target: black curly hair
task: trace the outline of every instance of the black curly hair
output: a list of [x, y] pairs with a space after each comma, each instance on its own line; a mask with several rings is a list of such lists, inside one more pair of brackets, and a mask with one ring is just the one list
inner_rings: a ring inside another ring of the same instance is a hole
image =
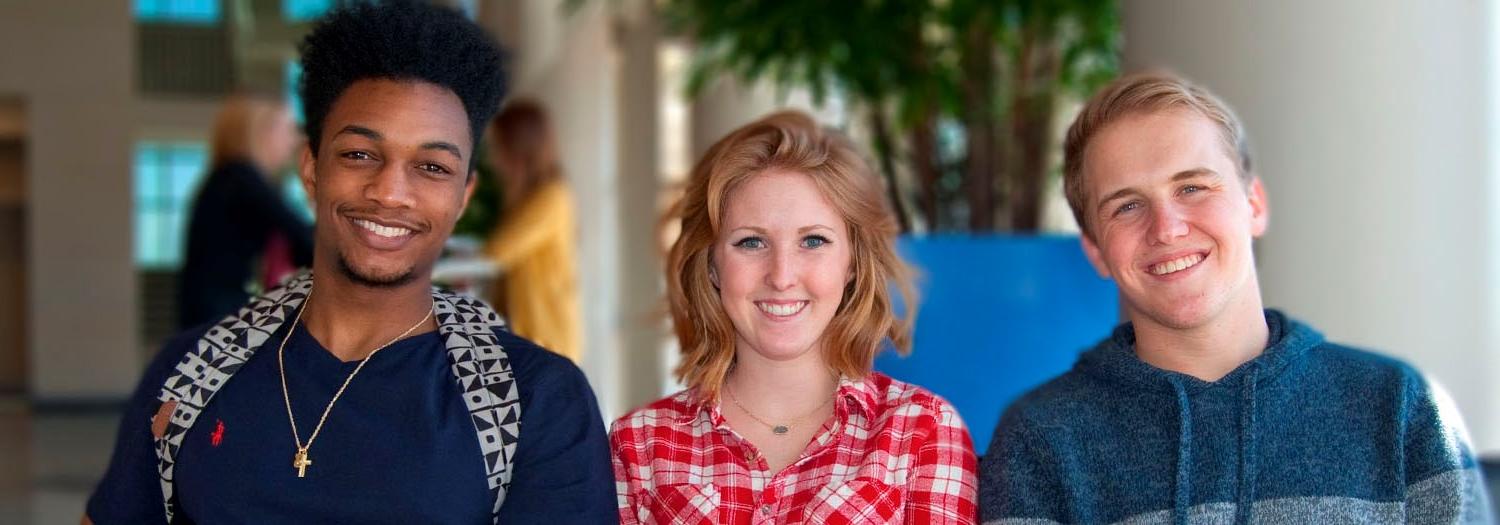
[[[381, 79], [423, 81], [448, 88], [462, 101], [469, 120], [473, 147], [479, 144], [488, 121], [493, 117], [506, 90], [504, 55], [498, 44], [482, 29], [457, 11], [414, 0], [351, 1], [320, 19], [301, 44], [302, 76], [298, 87], [305, 114], [305, 129], [313, 156], [317, 155], [324, 121], [332, 105], [350, 85], [360, 80]], [[475, 154], [470, 156], [470, 170], [474, 167]]]

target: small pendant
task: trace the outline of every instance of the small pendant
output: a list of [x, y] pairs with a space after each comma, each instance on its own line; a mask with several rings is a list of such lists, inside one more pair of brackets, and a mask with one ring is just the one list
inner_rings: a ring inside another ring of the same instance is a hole
[[777, 435], [784, 435], [789, 432], [789, 428], [784, 425], [777, 425], [772, 428], [773, 433]]
[[294, 457], [293, 466], [297, 469], [299, 478], [305, 477], [305, 469], [313, 463], [308, 457], [307, 450], [306, 448], [299, 448]]

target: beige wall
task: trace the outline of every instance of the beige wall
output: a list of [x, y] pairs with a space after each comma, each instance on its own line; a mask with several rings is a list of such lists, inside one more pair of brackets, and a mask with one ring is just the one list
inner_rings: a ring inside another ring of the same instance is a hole
[[38, 399], [116, 398], [129, 394], [141, 366], [136, 337], [135, 279], [132, 264], [131, 139], [133, 59], [131, 3], [78, 0], [0, 2], [0, 95], [21, 98], [28, 112], [27, 156], [28, 222], [30, 393]]
[[1483, 2], [1409, 2], [1402, 0], [1259, 1], [1199, 0], [1125, 2], [1126, 61], [1132, 66], [1166, 66], [1197, 80], [1226, 98], [1245, 121], [1270, 198], [1271, 229], [1257, 247], [1265, 302], [1311, 322], [1331, 339], [1377, 349], [1413, 362], [1441, 382], [1457, 401], [1481, 450], [1500, 450], [1500, 333], [1489, 328], [1500, 323], [1500, 268], [1494, 246], [1486, 248], [1483, 239], [1500, 239], [1493, 230], [1500, 221], [1500, 180], [1487, 147], [1494, 144], [1492, 60], [1486, 48], [1496, 29]]

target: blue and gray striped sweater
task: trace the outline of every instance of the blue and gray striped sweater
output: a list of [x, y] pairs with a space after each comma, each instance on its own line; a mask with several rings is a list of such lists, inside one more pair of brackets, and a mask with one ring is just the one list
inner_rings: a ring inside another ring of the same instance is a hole
[[1271, 341], [1264, 353], [1214, 383], [1155, 368], [1134, 356], [1134, 332], [1128, 323], [1081, 357], [1072, 370], [1025, 395], [1006, 411], [981, 466], [981, 513], [985, 523], [1487, 523], [1489, 509], [1477, 466], [1453, 404], [1409, 365], [1387, 357], [1325, 342], [1320, 333], [1275, 311], [1266, 310]]

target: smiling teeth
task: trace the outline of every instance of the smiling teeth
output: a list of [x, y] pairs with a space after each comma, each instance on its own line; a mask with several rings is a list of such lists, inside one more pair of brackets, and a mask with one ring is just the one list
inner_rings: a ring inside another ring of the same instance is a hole
[[756, 304], [761, 310], [772, 315], [783, 317], [793, 315], [801, 311], [806, 305], [808, 301], [800, 301], [790, 304], [774, 304], [758, 302]]
[[389, 227], [381, 225], [365, 220], [354, 220], [356, 224], [382, 237], [393, 238], [404, 236], [410, 234], [413, 230], [397, 227]]
[[1177, 272], [1191, 267], [1201, 262], [1205, 257], [1201, 254], [1193, 254], [1152, 266], [1149, 273], [1160, 276]]

